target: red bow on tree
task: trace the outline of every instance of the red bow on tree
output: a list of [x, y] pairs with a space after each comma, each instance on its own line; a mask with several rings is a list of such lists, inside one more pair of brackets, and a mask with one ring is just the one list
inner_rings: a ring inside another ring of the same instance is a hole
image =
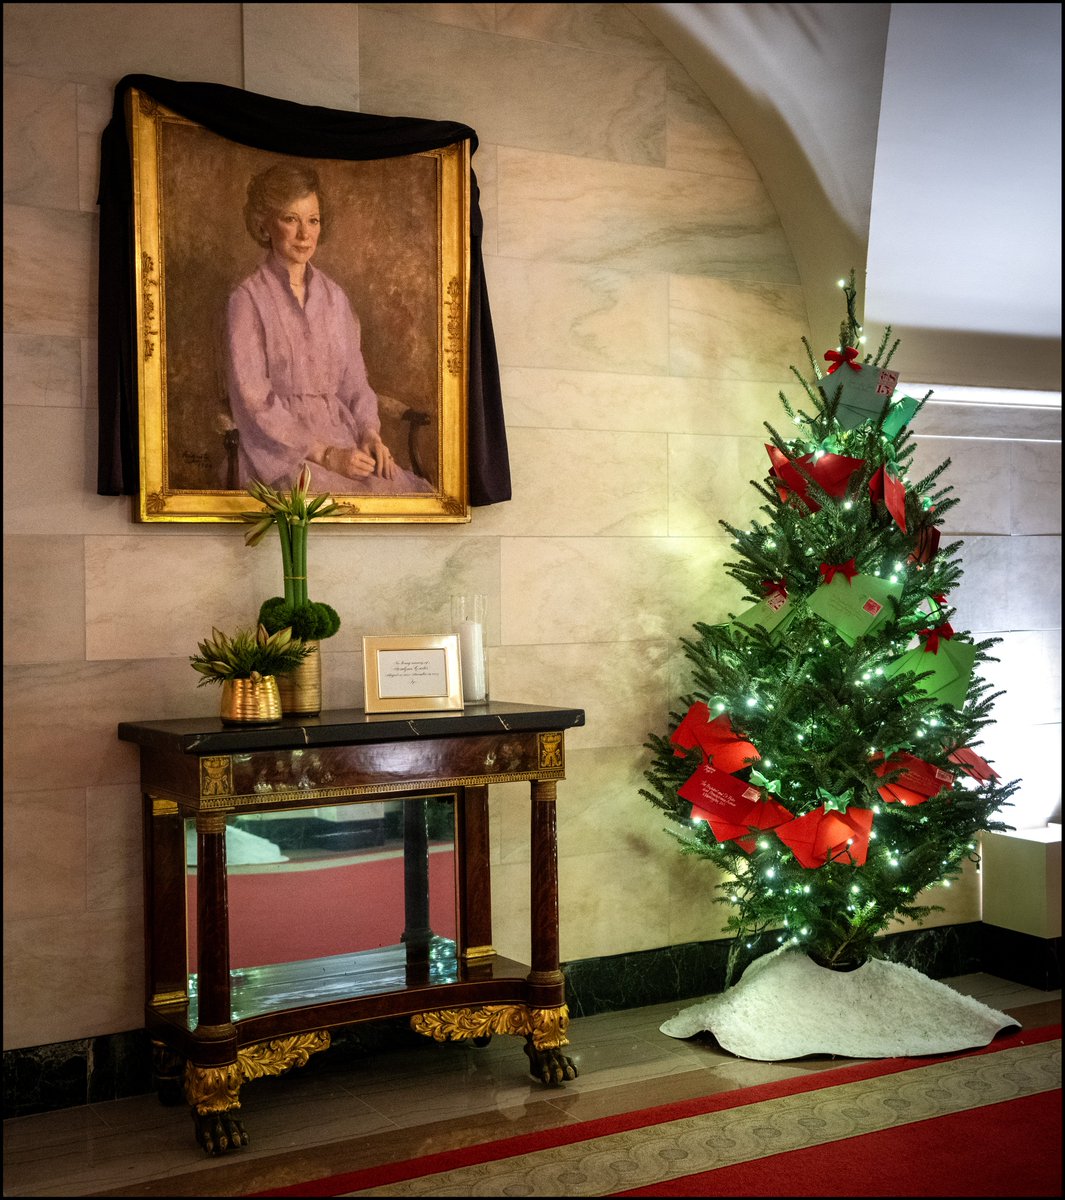
[[858, 356], [858, 350], [853, 347], [845, 347], [842, 353], [838, 350], [825, 351], [824, 358], [833, 364], [827, 369], [830, 376], [843, 365], [849, 366], [852, 370], [859, 372], [862, 368], [861, 364], [855, 362]]
[[938, 653], [940, 639], [951, 639], [954, 635], [954, 631], [949, 623], [945, 622], [936, 627], [918, 631], [918, 636], [927, 639], [924, 647], [925, 652]]
[[830, 584], [837, 573], [843, 574], [849, 584], [856, 575], [857, 571], [854, 557], [845, 563], [836, 564], [821, 563], [819, 568], [825, 584]]
[[787, 599], [786, 579], [783, 578], [778, 580], [766, 579], [761, 581], [761, 587], [768, 597], [778, 594], [785, 599]]

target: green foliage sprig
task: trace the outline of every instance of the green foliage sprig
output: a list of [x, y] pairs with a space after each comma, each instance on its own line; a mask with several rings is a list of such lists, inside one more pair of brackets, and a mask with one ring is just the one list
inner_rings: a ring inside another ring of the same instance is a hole
[[311, 649], [294, 636], [288, 627], [271, 634], [261, 623], [255, 631], [242, 629], [230, 636], [214, 628], [210, 639], [206, 639], [198, 644], [199, 653], [190, 657], [192, 667], [203, 676], [197, 686], [220, 684], [229, 679], [259, 679], [266, 676], [282, 674], [297, 668]]

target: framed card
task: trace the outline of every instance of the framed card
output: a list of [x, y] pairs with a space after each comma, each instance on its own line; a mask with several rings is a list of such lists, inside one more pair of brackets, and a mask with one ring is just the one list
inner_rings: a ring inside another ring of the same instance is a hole
[[368, 635], [363, 637], [364, 673], [364, 705], [366, 713], [415, 712], [461, 710], [463, 706], [462, 688], [457, 634], [433, 636], [409, 635], [386, 636]]

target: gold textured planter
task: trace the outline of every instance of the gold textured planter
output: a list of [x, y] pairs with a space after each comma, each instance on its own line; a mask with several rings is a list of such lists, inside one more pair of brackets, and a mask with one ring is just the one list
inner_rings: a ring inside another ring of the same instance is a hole
[[320, 714], [322, 701], [322, 688], [320, 646], [318, 640], [305, 643], [310, 647], [310, 652], [295, 670], [281, 674], [277, 678], [282, 713], [286, 716], [312, 716]]
[[223, 680], [220, 716], [224, 723], [265, 724], [280, 721], [282, 714], [281, 703], [277, 680], [273, 675], [250, 678]]

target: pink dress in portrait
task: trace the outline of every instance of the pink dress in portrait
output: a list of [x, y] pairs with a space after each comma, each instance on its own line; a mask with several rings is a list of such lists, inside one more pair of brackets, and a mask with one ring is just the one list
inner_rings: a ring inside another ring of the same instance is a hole
[[[226, 365], [229, 405], [239, 433], [239, 483], [242, 488], [255, 478], [277, 488], [288, 487], [313, 446], [352, 447], [381, 428], [377, 396], [369, 383], [361, 350], [360, 324], [342, 288], [311, 264], [306, 265], [305, 307], [301, 307], [290, 289], [287, 270], [269, 259], [233, 290], [228, 302], [226, 328]], [[313, 491], [343, 494], [413, 494], [433, 491], [426, 479], [398, 467], [391, 481], [375, 475], [353, 480], [311, 462]]]

